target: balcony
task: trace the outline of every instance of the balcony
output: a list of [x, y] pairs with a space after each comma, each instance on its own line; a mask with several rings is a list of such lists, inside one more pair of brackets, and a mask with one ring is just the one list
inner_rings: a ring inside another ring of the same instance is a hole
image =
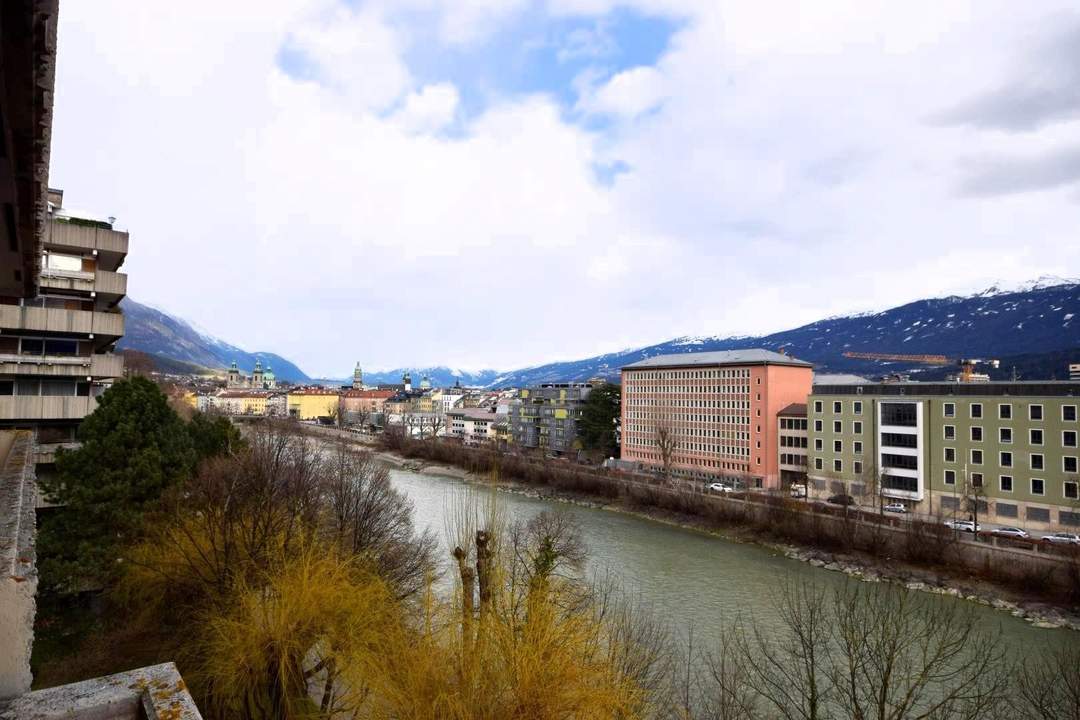
[[128, 233], [100, 227], [96, 227], [50, 218], [46, 228], [45, 245], [53, 249], [83, 251], [93, 251], [98, 259], [99, 267], [106, 270], [116, 271], [123, 262], [128, 252]]
[[39, 420], [80, 420], [96, 409], [97, 399], [90, 396], [29, 396], [0, 396], [0, 420], [34, 421]]
[[42, 308], [4, 305], [0, 307], [0, 330], [31, 331], [50, 332], [80, 335], [92, 335], [118, 339], [124, 335], [124, 316], [120, 313], [83, 310], [72, 310], [61, 308]]
[[0, 375], [9, 375], [69, 377], [118, 378], [123, 375], [123, 356], [110, 354], [97, 354], [86, 356], [69, 356], [0, 354]]
[[40, 284], [43, 289], [90, 292], [116, 300], [126, 295], [127, 274], [101, 270], [94, 272], [83, 272], [42, 268], [40, 275]]

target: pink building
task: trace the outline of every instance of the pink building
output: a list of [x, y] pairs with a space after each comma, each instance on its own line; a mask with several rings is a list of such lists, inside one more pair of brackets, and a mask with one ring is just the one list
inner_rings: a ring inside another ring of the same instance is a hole
[[661, 436], [671, 437], [670, 463], [673, 473], [682, 477], [739, 480], [751, 487], [779, 487], [777, 414], [791, 403], [805, 403], [812, 386], [812, 365], [786, 355], [762, 349], [750, 349], [658, 356], [622, 367], [622, 459], [662, 469]]

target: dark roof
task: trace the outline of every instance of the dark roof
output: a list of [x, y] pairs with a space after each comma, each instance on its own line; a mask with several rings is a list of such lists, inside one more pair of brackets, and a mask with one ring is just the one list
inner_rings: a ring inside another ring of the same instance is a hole
[[623, 369], [658, 368], [672, 368], [729, 365], [763, 365], [770, 364], [812, 368], [812, 364], [787, 355], [759, 348], [724, 351], [716, 351], [661, 355], [645, 359], [623, 367]]
[[778, 412], [778, 415], [783, 416], [805, 417], [807, 414], [807, 405], [804, 403], [792, 403], [787, 406]]

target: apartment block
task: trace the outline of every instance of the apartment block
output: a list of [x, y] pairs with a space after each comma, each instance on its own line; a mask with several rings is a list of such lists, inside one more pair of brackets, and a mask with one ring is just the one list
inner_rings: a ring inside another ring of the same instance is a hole
[[678, 476], [700, 479], [724, 478], [745, 483], [750, 487], [774, 488], [780, 485], [779, 413], [790, 405], [805, 402], [813, 381], [811, 364], [764, 348], [657, 356], [622, 367], [622, 459], [660, 470], [664, 465], [660, 436], [671, 437], [670, 470]]
[[126, 293], [127, 276], [119, 271], [128, 253], [128, 233], [114, 229], [114, 219], [100, 219], [69, 213], [63, 205], [63, 191], [48, 190], [48, 213], [41, 244], [36, 292], [24, 297], [0, 296], [0, 425], [37, 429], [38, 464], [51, 464], [57, 447], [74, 442], [78, 423], [95, 409], [98, 396], [123, 373], [123, 358], [112, 351], [124, 332], [124, 319], [117, 305]]
[[808, 404], [810, 490], [818, 496], [843, 492], [857, 497], [876, 498], [877, 487], [886, 498], [904, 503], [912, 511], [935, 516], [967, 515], [976, 509], [986, 520], [1041, 530], [1080, 527], [1080, 461], [1078, 409], [1080, 405], [1080, 382], [915, 383], [815, 386]]
[[289, 416], [302, 420], [314, 420], [333, 417], [339, 410], [340, 396], [337, 391], [320, 388], [300, 388], [289, 392], [287, 396], [287, 411]]
[[519, 447], [542, 449], [553, 454], [560, 454], [579, 449], [580, 445], [577, 439], [577, 422], [581, 412], [581, 406], [594, 386], [589, 383], [547, 383], [534, 387], [520, 390], [519, 395], [509, 406], [509, 427], [513, 443]]
[[807, 407], [805, 403], [794, 403], [784, 408], [777, 414], [778, 430], [778, 463], [781, 485], [786, 488], [793, 484], [805, 484], [807, 477], [808, 425], [807, 414]]
[[460, 440], [464, 445], [479, 445], [491, 443], [496, 440], [496, 424], [507, 418], [503, 415], [499, 415], [491, 409], [479, 408], [456, 408], [446, 412], [446, 436], [452, 438]]

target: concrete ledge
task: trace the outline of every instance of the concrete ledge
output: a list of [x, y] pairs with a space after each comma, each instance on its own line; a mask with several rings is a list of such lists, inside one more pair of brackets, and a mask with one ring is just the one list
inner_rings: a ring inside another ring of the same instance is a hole
[[36, 493], [36, 480], [33, 467], [34, 437], [32, 431], [1, 431], [0, 436], [0, 639], [0, 698], [11, 697], [29, 690], [32, 678], [29, 665], [33, 636], [37, 574], [34, 548]]
[[174, 663], [162, 664], [76, 683], [35, 691], [9, 701], [6, 706], [0, 705], [0, 720], [165, 720], [203, 720]]

